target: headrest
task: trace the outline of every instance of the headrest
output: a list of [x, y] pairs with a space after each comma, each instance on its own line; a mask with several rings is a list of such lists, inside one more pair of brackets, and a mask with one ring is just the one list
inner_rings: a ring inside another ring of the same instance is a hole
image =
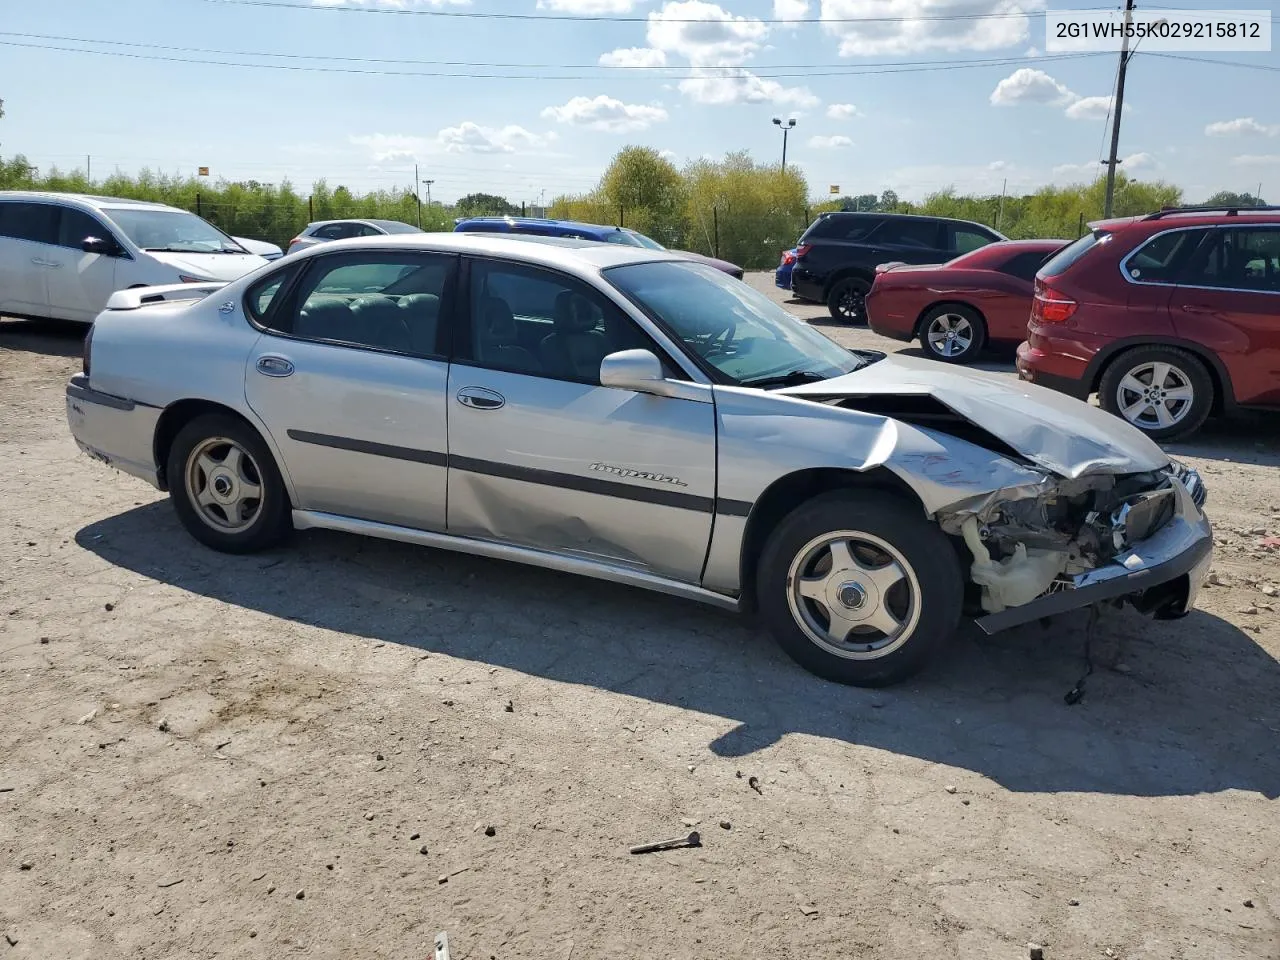
[[570, 291], [564, 291], [557, 296], [555, 304], [555, 328], [557, 333], [580, 333], [592, 330], [596, 325], [596, 317], [591, 303], [581, 296]]

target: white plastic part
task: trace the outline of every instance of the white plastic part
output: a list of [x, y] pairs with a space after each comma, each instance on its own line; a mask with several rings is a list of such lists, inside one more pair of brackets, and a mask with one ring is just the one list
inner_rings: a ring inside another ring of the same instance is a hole
[[1037, 549], [1028, 550], [1022, 543], [1016, 546], [1012, 557], [999, 561], [994, 561], [980, 536], [977, 518], [970, 515], [964, 522], [962, 529], [964, 539], [974, 557], [971, 573], [973, 581], [983, 588], [982, 607], [987, 613], [998, 613], [1010, 607], [1017, 607], [1030, 602], [1045, 592], [1056, 577], [1064, 571], [1068, 561], [1068, 553]]

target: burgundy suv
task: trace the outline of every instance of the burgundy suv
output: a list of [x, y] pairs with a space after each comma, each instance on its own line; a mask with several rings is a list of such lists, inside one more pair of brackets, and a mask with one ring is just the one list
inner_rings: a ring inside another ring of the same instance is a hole
[[1251, 208], [1178, 208], [1143, 217], [1105, 221], [1091, 225], [1091, 232], [1060, 252], [1038, 271], [1027, 338], [1017, 351], [1019, 377], [1085, 399], [1097, 391], [1101, 407], [1129, 421], [1154, 439], [1166, 440], [1191, 434], [1213, 412], [1230, 413], [1239, 406], [1280, 408], [1280, 207]]

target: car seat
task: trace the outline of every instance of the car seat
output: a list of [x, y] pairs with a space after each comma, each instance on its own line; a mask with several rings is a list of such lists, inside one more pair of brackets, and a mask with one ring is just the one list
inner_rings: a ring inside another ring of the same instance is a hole
[[354, 301], [350, 308], [353, 319], [352, 331], [355, 342], [370, 346], [401, 352], [411, 352], [412, 344], [404, 313], [396, 301], [383, 295], [367, 295]]
[[413, 353], [432, 355], [437, 353], [437, 337], [440, 302], [438, 295], [417, 293], [401, 297], [399, 303], [408, 331]]
[[325, 296], [316, 296], [308, 299], [298, 316], [293, 332], [296, 336], [307, 339], [320, 340], [349, 341], [352, 333], [353, 324], [348, 302], [341, 297]]
[[481, 362], [492, 365], [496, 368], [519, 373], [542, 373], [541, 365], [531, 352], [517, 344], [517, 330], [515, 318], [507, 302], [494, 296], [485, 300], [477, 353]]
[[581, 295], [565, 290], [556, 297], [554, 316], [554, 332], [542, 340], [539, 351], [545, 371], [568, 378], [598, 382], [601, 362], [610, 351], [604, 333], [597, 329], [597, 314], [594, 305]]

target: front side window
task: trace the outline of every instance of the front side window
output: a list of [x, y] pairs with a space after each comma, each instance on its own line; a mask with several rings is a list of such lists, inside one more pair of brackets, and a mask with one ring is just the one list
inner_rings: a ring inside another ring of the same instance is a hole
[[718, 373], [721, 380], [738, 385], [765, 385], [826, 379], [857, 369], [864, 362], [810, 326], [796, 319], [755, 289], [710, 266], [692, 262], [664, 261], [607, 268], [603, 273], [607, 280], [659, 323], [692, 354]]
[[1204, 237], [1205, 230], [1178, 230], [1155, 236], [1124, 260], [1123, 270], [1128, 278], [1137, 282], [1157, 284], [1171, 284], [1175, 282], [1179, 270]]
[[967, 227], [951, 227], [952, 238], [951, 249], [961, 254], [972, 252], [994, 242], [994, 238], [982, 232]]
[[51, 205], [37, 202], [0, 202], [0, 236], [33, 242], [51, 244], [56, 242], [56, 218], [57, 208]]
[[80, 249], [85, 240], [91, 237], [109, 241], [114, 239], [110, 231], [94, 218], [80, 210], [65, 207], [60, 209], [57, 244], [61, 246]]
[[[441, 355], [439, 336], [455, 272], [456, 258], [438, 255], [396, 254], [390, 252], [319, 257], [310, 263], [282, 323], [282, 331], [298, 338], [426, 357]], [[258, 294], [258, 301], [273, 295], [268, 284]]]
[[110, 209], [107, 214], [117, 227], [137, 246], [146, 251], [161, 252], [218, 254], [246, 254], [246, 250], [224, 233], [194, 214], [178, 211], [118, 207]]
[[609, 353], [638, 348], [660, 352], [634, 322], [608, 300], [577, 280], [549, 271], [506, 262], [476, 260], [471, 265], [471, 329], [466, 359], [492, 369], [597, 385], [601, 363]]
[[1214, 230], [1207, 241], [1190, 257], [1178, 279], [1179, 284], [1269, 293], [1280, 293], [1280, 228], [1256, 227]]

